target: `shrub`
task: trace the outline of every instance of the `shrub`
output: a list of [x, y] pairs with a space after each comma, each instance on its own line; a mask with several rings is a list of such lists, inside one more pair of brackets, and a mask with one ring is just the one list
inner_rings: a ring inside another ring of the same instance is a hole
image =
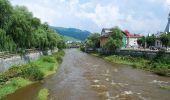
[[40, 71], [36, 65], [32, 65], [32, 66], [23, 70], [22, 69], [22, 73], [23, 77], [33, 80], [42, 80], [44, 76], [44, 74]]
[[7, 80], [8, 82], [8, 78], [4, 75], [6, 74], [0, 74], [0, 85], [3, 85]]
[[58, 55], [56, 57], [55, 55], [55, 59], [59, 62], [57, 63], [61, 63], [63, 60], [62, 61], [62, 56]]
[[60, 63], [64, 60], [62, 59], [64, 55], [65, 54], [63, 50], [61, 50], [53, 54], [53, 57], [58, 61], [56, 62]]
[[48, 89], [44, 89], [46, 88], [42, 89], [41, 89], [38, 94], [38, 100], [48, 100], [48, 97], [49, 93]]
[[53, 71], [54, 70], [54, 66], [49, 66], [49, 71]]
[[0, 83], [2, 84], [6, 82], [7, 81], [12, 78], [21, 76], [22, 74], [22, 69], [29, 67], [28, 63], [27, 65], [19, 65], [21, 66], [17, 65], [19, 66], [16, 65], [12, 66], [9, 70], [5, 72], [0, 74]]
[[48, 56], [44, 56], [42, 59], [44, 62], [55, 63], [56, 61], [54, 57]]
[[162, 66], [159, 64], [160, 65], [156, 65], [154, 69], [153, 69], [156, 74], [163, 76], [168, 76], [169, 73], [170, 75], [170, 68], [169, 70], [167, 66]]

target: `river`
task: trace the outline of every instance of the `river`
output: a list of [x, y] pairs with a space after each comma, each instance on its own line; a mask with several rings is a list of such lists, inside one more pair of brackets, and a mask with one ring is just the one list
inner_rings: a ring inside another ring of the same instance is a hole
[[41, 82], [33, 84], [27, 87], [23, 88], [19, 90], [13, 94], [8, 96], [5, 100], [36, 100], [37, 95], [38, 91], [42, 88], [48, 88], [50, 93], [49, 100], [170, 100], [170, 91], [166, 90], [160, 88], [159, 85], [162, 84], [170, 85], [170, 78], [158, 76], [149, 72], [131, 68], [130, 66], [125, 65], [113, 64], [102, 59], [90, 55], [77, 50], [78, 49], [69, 49], [65, 51], [66, 53], [62, 63], [57, 73], [50, 76], [46, 79]]

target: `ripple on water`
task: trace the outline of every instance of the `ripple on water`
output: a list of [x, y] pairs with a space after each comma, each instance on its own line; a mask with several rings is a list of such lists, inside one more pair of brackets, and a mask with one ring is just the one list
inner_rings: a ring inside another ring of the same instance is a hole
[[142, 96], [141, 93], [137, 93], [130, 91], [124, 91], [119, 94], [113, 97], [109, 97], [112, 98], [109, 100], [148, 100]]
[[115, 86], [116, 85], [122, 87], [128, 86], [130, 84], [122, 83], [115, 83], [112, 79], [111, 85]]
[[94, 83], [98, 83], [100, 81], [98, 80], [93, 80]]
[[109, 81], [109, 78], [106, 78], [106, 81]]
[[154, 83], [163, 84], [161, 83], [167, 84], [170, 82], [168, 81], [164, 81], [154, 80], [148, 83]]
[[92, 88], [98, 93], [104, 92], [108, 91], [108, 88], [104, 85], [91, 85]]

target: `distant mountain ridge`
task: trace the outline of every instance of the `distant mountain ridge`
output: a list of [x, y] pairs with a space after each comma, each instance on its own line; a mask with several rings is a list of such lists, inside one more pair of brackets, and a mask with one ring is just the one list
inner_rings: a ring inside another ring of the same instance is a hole
[[75, 28], [71, 28], [57, 27], [52, 27], [55, 31], [59, 33], [60, 35], [65, 36], [71, 37], [82, 41], [85, 41], [87, 37], [91, 34], [89, 31], [77, 29]]

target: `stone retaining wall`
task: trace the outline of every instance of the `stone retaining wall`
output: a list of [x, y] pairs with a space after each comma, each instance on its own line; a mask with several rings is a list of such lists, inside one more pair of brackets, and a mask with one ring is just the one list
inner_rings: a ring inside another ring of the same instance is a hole
[[[34, 60], [36, 60], [42, 56], [43, 54], [43, 52], [37, 51], [36, 52], [27, 54], [24, 56], [17, 55], [13, 56], [9, 57], [11, 58], [5, 58], [7, 59], [0, 58], [0, 72], [3, 72], [7, 70], [13, 65], [27, 64], [28, 63]], [[53, 53], [49, 50], [47, 54], [50, 55]], [[56, 52], [59, 50], [55, 50], [52, 52]]]
[[[155, 57], [158, 52], [159, 51], [147, 51], [133, 50], [121, 50], [117, 52], [119, 55], [128, 56], [128, 55], [133, 56], [138, 56], [136, 57], [144, 56], [151, 59]], [[166, 56], [169, 57], [170, 57], [170, 52], [166, 52]]]
[[[141, 57], [143, 57], [141, 56], [146, 57], [150, 59], [154, 58], [158, 52], [158, 51], [144, 50], [134, 50], [130, 49], [132, 50], [120, 49], [122, 50], [118, 50], [116, 51], [117, 55], [128, 56]], [[100, 48], [95, 50], [97, 51], [97, 52], [109, 55], [113, 54], [114, 52], [107, 51]], [[170, 52], [166, 52], [166, 56], [169, 57], [170, 57]], [[94, 52], [96, 51], [92, 51], [90, 52]]]

